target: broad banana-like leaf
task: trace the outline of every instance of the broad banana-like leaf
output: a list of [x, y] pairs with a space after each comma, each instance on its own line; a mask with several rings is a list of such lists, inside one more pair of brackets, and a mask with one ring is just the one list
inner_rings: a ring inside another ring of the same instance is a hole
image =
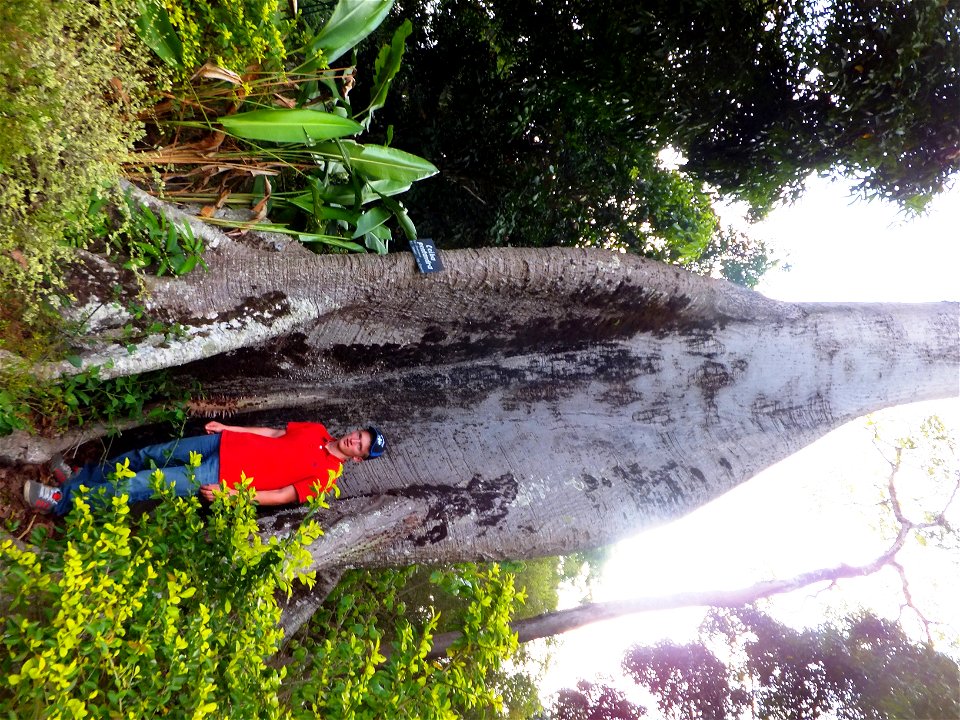
[[400, 226], [408, 240], [416, 240], [418, 236], [415, 226], [402, 204], [390, 197], [383, 196], [381, 199], [385, 207], [391, 211], [397, 219]]
[[353, 120], [330, 113], [305, 109], [272, 108], [252, 111], [219, 118], [218, 122], [231, 134], [244, 139], [311, 145], [319, 141], [329, 140], [359, 133], [363, 128]]
[[378, 145], [362, 145], [352, 141], [342, 141], [338, 143], [325, 143], [311, 150], [316, 154], [339, 161], [348, 160], [352, 170], [369, 179], [412, 183], [434, 175], [439, 171], [432, 163], [420, 157], [395, 148]]
[[412, 31], [412, 23], [407, 19], [395, 32], [390, 45], [384, 45], [381, 49], [375, 64], [374, 83], [370, 104], [361, 114], [368, 113], [368, 121], [372, 116], [373, 112], [384, 106], [389, 88], [400, 67], [405, 48], [405, 41]]
[[390, 218], [391, 214], [386, 208], [380, 206], [376, 206], [364, 213], [360, 218], [357, 224], [353, 237], [355, 239], [372, 232], [376, 228], [384, 224]]
[[322, 50], [328, 63], [335, 61], [378, 27], [392, 8], [395, 0], [340, 0], [326, 25], [320, 31], [307, 48], [307, 57], [315, 56], [318, 50]]
[[[388, 253], [388, 244], [389, 240], [385, 240], [378, 232], [370, 232], [364, 236], [365, 245], [368, 249], [372, 250], [378, 254], [384, 255]], [[381, 227], [376, 229], [379, 231], [385, 229]]]
[[356, 226], [361, 214], [357, 211], [350, 210], [340, 207], [325, 205], [320, 205], [319, 208], [314, 205], [313, 213], [315, 218], [322, 220], [338, 220]]
[[366, 248], [362, 245], [336, 236], [317, 234], [301, 233], [297, 236], [302, 243], [310, 243], [319, 242], [357, 252], [366, 252]]
[[[376, 180], [364, 185], [361, 195], [361, 206], [384, 196], [390, 196], [400, 194], [410, 189], [410, 183], [406, 183], [387, 180]], [[356, 202], [356, 194], [352, 187], [347, 185], [336, 185], [318, 189], [317, 193], [318, 197], [322, 202], [351, 208]], [[288, 202], [313, 215], [315, 203], [312, 192], [289, 198]]]
[[159, 57], [170, 66], [178, 69], [182, 67], [182, 46], [179, 36], [171, 24], [166, 9], [151, 0], [137, 0], [137, 8], [139, 12], [136, 22], [138, 34], [145, 44]]

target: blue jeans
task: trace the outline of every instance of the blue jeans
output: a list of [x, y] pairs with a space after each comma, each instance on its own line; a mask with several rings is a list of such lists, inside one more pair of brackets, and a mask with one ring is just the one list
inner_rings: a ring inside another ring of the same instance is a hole
[[[126, 492], [130, 503], [151, 499], [154, 495], [150, 485], [150, 478], [154, 471], [151, 465], [151, 461], [164, 472], [164, 483], [173, 483], [176, 496], [188, 496], [196, 493], [200, 485], [219, 483], [219, 457], [220, 433], [183, 438], [130, 451], [109, 460], [102, 464], [88, 464], [82, 468], [61, 487], [62, 496], [52, 512], [57, 515], [65, 515], [72, 508], [73, 498], [81, 484], [96, 492], [103, 488], [105, 500]], [[107, 477], [115, 472], [117, 463], [124, 463], [129, 458], [129, 469], [136, 473], [134, 477], [116, 482]], [[194, 470], [195, 478], [191, 481], [188, 474], [188, 463], [191, 450], [202, 455], [201, 465]]]

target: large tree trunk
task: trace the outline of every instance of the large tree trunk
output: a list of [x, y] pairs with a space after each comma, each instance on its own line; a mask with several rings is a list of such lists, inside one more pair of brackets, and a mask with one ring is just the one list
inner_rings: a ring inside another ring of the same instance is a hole
[[[418, 502], [423, 522], [407, 536], [380, 547], [362, 562], [391, 564], [414, 561], [512, 558], [561, 553], [609, 543], [649, 526], [676, 518], [716, 497], [846, 421], [887, 405], [942, 396], [957, 392], [956, 306], [945, 305], [909, 306], [783, 306], [781, 314], [684, 324], [657, 314], [653, 331], [631, 328], [618, 338], [619, 327], [609, 322], [610, 338], [580, 341], [607, 319], [562, 331], [568, 341], [542, 344], [533, 338], [554, 322], [548, 313], [524, 330], [532, 348], [495, 349], [486, 356], [361, 372], [320, 388], [299, 387], [306, 414], [331, 419], [339, 428], [370, 419], [378, 421], [392, 441], [388, 458], [349, 470], [343, 484], [346, 507], [365, 496], [385, 494]], [[274, 517], [268, 525], [282, 528], [299, 514], [290, 510]], [[631, 308], [620, 306], [624, 325], [632, 325]]]
[[[235, 422], [263, 423], [313, 417], [339, 431], [373, 420], [390, 439], [387, 457], [349, 469], [341, 484], [344, 496], [323, 520], [345, 552], [329, 553], [323, 537], [314, 547], [317, 568], [530, 557], [599, 546], [688, 513], [846, 421], [885, 406], [958, 394], [958, 305], [819, 305], [779, 303], [731, 285], [628, 255], [579, 249], [455, 251], [443, 254], [444, 272], [419, 275], [410, 255], [314, 257], [295, 247], [255, 249], [222, 237], [207, 258], [211, 271], [150, 283], [152, 312], [191, 327], [187, 340], [121, 358], [119, 373], [197, 358], [186, 370], [204, 381], [209, 392], [235, 398], [256, 412]], [[262, 518], [264, 532], [284, 533], [303, 513], [290, 508]]]

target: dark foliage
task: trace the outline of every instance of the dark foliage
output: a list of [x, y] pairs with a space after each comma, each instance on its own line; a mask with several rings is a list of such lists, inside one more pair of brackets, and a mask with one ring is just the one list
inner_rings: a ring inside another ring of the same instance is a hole
[[551, 720], [634, 720], [646, 714], [645, 709], [628, 701], [622, 692], [608, 686], [580, 681], [575, 689], [565, 689], [560, 691], [557, 699], [548, 716]]
[[[910, 640], [898, 625], [868, 614], [852, 618], [839, 625], [826, 624], [814, 629], [797, 631], [750, 607], [733, 610], [713, 612], [702, 630], [700, 643], [680, 646], [665, 642], [653, 647], [634, 647], [624, 658], [623, 669], [656, 697], [659, 708], [667, 717], [700, 718], [704, 720], [734, 720], [752, 706], [757, 717], [781, 720], [814, 720], [831, 716], [845, 720], [882, 720], [888, 718], [956, 718], [960, 712], [958, 666], [951, 658]], [[725, 643], [727, 662], [720, 661], [709, 649]]]
[[[909, 209], [920, 209], [960, 166], [960, 75], [956, 72], [960, 2], [921, 0], [910, 2], [711, 0], [569, 0], [561, 4], [526, 0], [415, 0], [398, 3], [397, 16], [412, 18], [416, 28], [394, 96], [380, 119], [385, 129], [391, 123], [407, 149], [432, 159], [441, 169], [440, 176], [417, 187], [409, 197], [426, 233], [436, 236], [445, 247], [499, 244], [606, 244], [614, 237], [632, 249], [655, 255], [654, 235], [682, 245], [694, 234], [682, 222], [703, 222], [701, 181], [750, 202], [758, 214], [797, 192], [810, 172], [848, 175], [862, 195], [888, 198]], [[685, 176], [668, 173], [655, 165], [656, 153], [670, 145], [686, 155]], [[661, 189], [684, 180], [692, 188], [684, 200]]]

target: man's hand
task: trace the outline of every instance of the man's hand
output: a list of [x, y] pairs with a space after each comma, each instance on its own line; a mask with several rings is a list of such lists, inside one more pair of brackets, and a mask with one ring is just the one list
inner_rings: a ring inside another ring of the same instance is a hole
[[[200, 493], [204, 500], [208, 502], [213, 502], [214, 498], [214, 493], [222, 489], [221, 485], [217, 484], [209, 484], [200, 486]], [[233, 488], [227, 487], [226, 492], [230, 494], [236, 494], [237, 491]]]
[[[294, 503], [299, 499], [295, 487], [291, 485], [279, 489], [271, 490], [254, 491], [253, 501], [260, 505], [280, 505]], [[209, 484], [200, 486], [200, 493], [203, 499], [209, 502], [213, 502], [214, 498], [214, 493], [222, 489], [221, 485], [215, 484]], [[238, 492], [233, 488], [227, 487], [225, 491], [232, 495]]]
[[221, 433], [229, 427], [217, 421], [209, 421], [204, 427], [208, 434]]

